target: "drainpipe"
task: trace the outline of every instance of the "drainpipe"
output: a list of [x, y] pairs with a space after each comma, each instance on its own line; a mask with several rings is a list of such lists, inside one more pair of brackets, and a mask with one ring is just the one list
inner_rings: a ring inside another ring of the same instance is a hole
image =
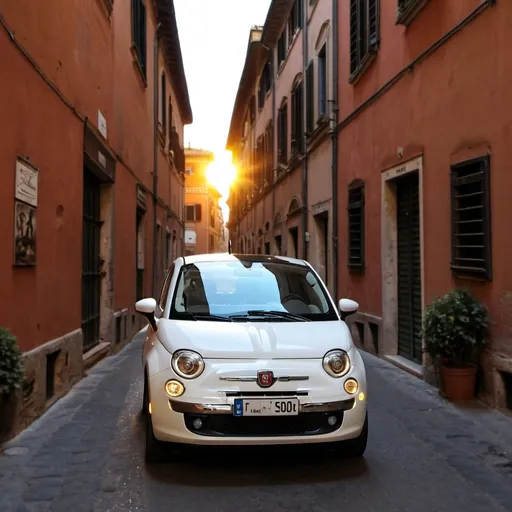
[[157, 293], [157, 285], [156, 281], [157, 271], [157, 256], [156, 252], [158, 247], [157, 240], [157, 195], [158, 191], [157, 187], [158, 183], [158, 95], [159, 91], [158, 82], [159, 69], [158, 62], [159, 62], [158, 55], [159, 46], [158, 45], [158, 33], [161, 23], [158, 23], [155, 30], [154, 41], [154, 88], [153, 109], [154, 119], [153, 128], [154, 132], [153, 165], [153, 288], [153, 297], [156, 297]]
[[[303, 259], [307, 261], [308, 257], [308, 196], [307, 192], [308, 188], [308, 152], [306, 138], [302, 132], [301, 136], [303, 140], [304, 148], [304, 156], [302, 164], [302, 201], [303, 209], [302, 213], [303, 235]], [[308, 34], [307, 11], [306, 2], [302, 2], [303, 38], [303, 70], [306, 70], [308, 63]], [[303, 116], [302, 125], [306, 127], [307, 97], [307, 91], [306, 93], [307, 83], [305, 88], [303, 86]], [[336, 4], [336, 0], [332, 1]], [[303, 83], [307, 82], [305, 79]]]
[[[334, 297], [335, 301], [339, 300], [338, 293], [338, 265], [339, 259], [338, 236], [338, 144], [338, 132], [334, 128], [331, 132], [332, 141], [331, 145], [332, 151], [332, 197], [333, 219], [332, 217], [333, 266], [332, 270]], [[333, 61], [332, 86], [333, 110], [332, 114], [335, 128], [338, 124], [338, 33], [338, 4], [337, 0], [332, 0], [332, 28], [333, 40], [332, 44], [333, 48]]]
[[276, 153], [275, 149], [277, 141], [277, 137], [275, 137], [276, 131], [276, 127], [275, 122], [276, 118], [275, 114], [276, 104], [275, 79], [275, 54], [274, 50], [270, 49], [270, 58], [272, 73], [271, 72], [272, 80], [272, 146], [273, 144], [272, 152], [273, 156], [272, 167], [271, 185], [272, 189], [272, 216], [270, 226], [271, 246], [273, 246], [275, 240], [274, 237], [274, 222], [276, 213], [275, 210], [275, 186], [274, 179], [275, 161]]

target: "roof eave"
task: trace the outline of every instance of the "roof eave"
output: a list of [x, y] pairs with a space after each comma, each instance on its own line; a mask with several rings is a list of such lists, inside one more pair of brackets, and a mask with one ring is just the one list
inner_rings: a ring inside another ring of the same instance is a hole
[[179, 110], [182, 118], [183, 124], [186, 125], [193, 123], [193, 117], [188, 88], [180, 43], [175, 11], [173, 0], [154, 0], [155, 10], [158, 20], [161, 24], [161, 35], [164, 43], [167, 63], [172, 77]]
[[235, 134], [239, 131], [243, 116], [247, 107], [247, 94], [250, 90], [251, 86], [254, 86], [258, 74], [259, 68], [258, 63], [260, 58], [268, 53], [268, 50], [262, 45], [260, 40], [249, 42], [249, 45], [246, 58], [233, 108], [226, 146], [226, 150], [232, 150], [236, 143]]

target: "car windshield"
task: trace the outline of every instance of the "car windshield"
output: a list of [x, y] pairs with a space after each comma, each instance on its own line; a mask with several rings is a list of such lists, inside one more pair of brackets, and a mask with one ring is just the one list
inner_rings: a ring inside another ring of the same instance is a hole
[[170, 311], [170, 318], [190, 320], [263, 321], [326, 321], [339, 319], [324, 287], [310, 268], [304, 265], [279, 262], [274, 260], [253, 262], [244, 260], [233, 261], [203, 262], [185, 265], [181, 270], [175, 290]]

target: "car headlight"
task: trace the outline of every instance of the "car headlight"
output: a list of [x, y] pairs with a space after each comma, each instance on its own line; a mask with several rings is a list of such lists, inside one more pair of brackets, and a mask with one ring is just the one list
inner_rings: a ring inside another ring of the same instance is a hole
[[172, 367], [176, 374], [185, 379], [194, 379], [200, 376], [204, 370], [205, 366], [204, 360], [198, 353], [187, 350], [183, 350], [175, 353], [172, 358], [171, 363]]
[[326, 372], [331, 376], [335, 378], [339, 378], [344, 376], [349, 372], [351, 365], [350, 359], [348, 355], [345, 351], [337, 349], [339, 350], [333, 350], [329, 352], [324, 356], [323, 361], [323, 367]]

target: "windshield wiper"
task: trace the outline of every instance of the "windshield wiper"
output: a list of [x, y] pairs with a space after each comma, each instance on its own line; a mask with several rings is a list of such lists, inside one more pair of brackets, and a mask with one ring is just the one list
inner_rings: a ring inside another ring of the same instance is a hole
[[232, 322], [232, 320], [230, 317], [211, 314], [207, 314], [199, 313], [194, 314], [190, 313], [192, 315], [197, 319], [195, 320], [201, 320], [205, 319], [215, 321], [221, 321]]
[[195, 314], [188, 311], [185, 311], [181, 313], [188, 315], [191, 319], [196, 321], [200, 320], [223, 321], [228, 322], [232, 322], [232, 319], [230, 317], [210, 314], [202, 313], [195, 313]]
[[309, 322], [311, 320], [301, 315], [290, 313], [285, 311], [263, 310], [250, 310], [246, 313], [248, 314], [232, 315], [229, 316], [234, 319], [237, 318], [260, 317], [266, 317], [286, 319], [290, 320], [305, 321]]

